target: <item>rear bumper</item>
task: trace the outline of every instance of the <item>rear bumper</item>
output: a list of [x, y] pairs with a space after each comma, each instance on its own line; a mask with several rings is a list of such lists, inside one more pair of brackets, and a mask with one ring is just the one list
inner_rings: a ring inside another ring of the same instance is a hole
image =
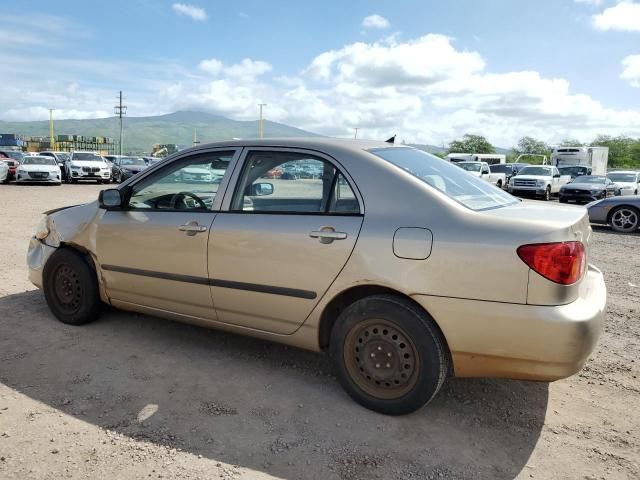
[[594, 348], [602, 329], [607, 295], [602, 273], [591, 265], [581, 285], [579, 296], [574, 302], [559, 306], [546, 306], [513, 304], [417, 295], [412, 297], [432, 315], [442, 330], [451, 351], [455, 375], [461, 377], [495, 377], [549, 381], [565, 378], [579, 372]]
[[559, 199], [561, 200], [570, 201], [583, 202], [587, 203], [593, 201], [605, 198], [606, 194], [591, 195], [590, 193], [583, 194], [567, 193], [563, 193], [562, 190], [559, 194]]

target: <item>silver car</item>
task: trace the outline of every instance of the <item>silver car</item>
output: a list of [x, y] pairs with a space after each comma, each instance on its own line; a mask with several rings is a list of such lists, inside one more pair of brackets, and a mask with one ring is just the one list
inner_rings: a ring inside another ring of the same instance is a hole
[[586, 205], [591, 223], [610, 225], [613, 230], [624, 233], [629, 233], [634, 232], [640, 228], [640, 196], [635, 195], [631, 196], [622, 196], [595, 201]]
[[[330, 354], [339, 380], [353, 398], [366, 407], [387, 414], [404, 414], [422, 407], [434, 397], [449, 374], [464, 377], [501, 377], [550, 381], [573, 375], [582, 367], [600, 335], [607, 295], [601, 272], [587, 263], [591, 230], [585, 209], [528, 204], [436, 157], [413, 148], [386, 143], [328, 139], [273, 139], [238, 141], [198, 146], [178, 153], [112, 189], [103, 190], [96, 202], [47, 212], [29, 245], [28, 260], [31, 281], [42, 289], [52, 313], [63, 322], [78, 325], [98, 318], [103, 304], [123, 309], [244, 334]], [[313, 178], [280, 179], [264, 177], [285, 165], [308, 166], [321, 173]], [[221, 176], [206, 182], [185, 181], [182, 174], [195, 168], [221, 172]]]

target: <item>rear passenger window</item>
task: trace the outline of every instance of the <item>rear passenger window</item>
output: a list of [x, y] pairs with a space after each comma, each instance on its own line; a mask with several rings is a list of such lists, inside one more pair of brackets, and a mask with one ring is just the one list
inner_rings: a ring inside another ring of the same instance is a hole
[[330, 162], [315, 156], [291, 152], [263, 151], [255, 151], [248, 154], [232, 202], [232, 210], [250, 213], [334, 214], [360, 214], [358, 202], [351, 188], [343, 176]]

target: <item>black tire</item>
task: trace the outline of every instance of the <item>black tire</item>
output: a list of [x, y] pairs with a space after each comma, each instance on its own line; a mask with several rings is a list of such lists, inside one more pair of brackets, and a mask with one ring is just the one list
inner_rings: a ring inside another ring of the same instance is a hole
[[[429, 315], [408, 300], [392, 295], [375, 295], [354, 302], [339, 315], [331, 332], [330, 353], [338, 379], [345, 390], [357, 402], [370, 410], [389, 415], [402, 415], [416, 411], [431, 401], [440, 389], [449, 372], [449, 355], [444, 338]], [[383, 360], [374, 359], [376, 352]]]
[[54, 252], [45, 265], [43, 272], [43, 289], [46, 301], [53, 314], [63, 323], [73, 325], [82, 325], [98, 318], [101, 311], [101, 304], [97, 279], [95, 273], [82, 254], [74, 250], [66, 248], [61, 248]]
[[496, 184], [497, 187], [501, 189], [502, 189], [502, 181], [500, 180], [498, 180]]
[[544, 201], [549, 201], [551, 197], [551, 190], [550, 186], [547, 186], [545, 190], [545, 192], [543, 198]]
[[73, 184], [77, 184], [78, 182], [78, 180], [74, 178], [71, 178], [71, 183]]
[[562, 203], [568, 203], [568, 200], [567, 199], [559, 198], [559, 202]]

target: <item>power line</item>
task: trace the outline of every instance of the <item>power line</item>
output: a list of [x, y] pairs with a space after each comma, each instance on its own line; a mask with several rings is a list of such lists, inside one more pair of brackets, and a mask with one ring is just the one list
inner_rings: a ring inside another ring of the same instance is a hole
[[127, 107], [126, 105], [123, 105], [123, 98], [122, 91], [119, 91], [119, 104], [114, 107], [115, 114], [119, 117], [119, 125], [120, 129], [119, 142], [119, 154], [122, 155], [123, 153], [123, 116], [126, 115]]

